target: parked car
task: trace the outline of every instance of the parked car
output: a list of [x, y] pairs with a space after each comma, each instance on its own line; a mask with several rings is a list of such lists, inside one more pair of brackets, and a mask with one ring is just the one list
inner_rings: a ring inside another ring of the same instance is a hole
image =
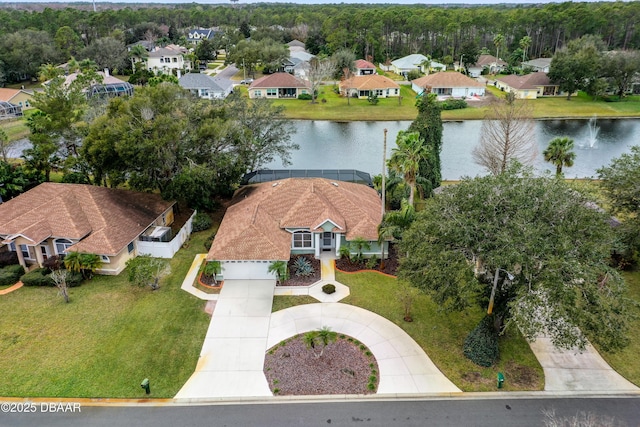
[[250, 84], [255, 80], [252, 78], [246, 78], [248, 79], [244, 79], [240, 81], [240, 84]]

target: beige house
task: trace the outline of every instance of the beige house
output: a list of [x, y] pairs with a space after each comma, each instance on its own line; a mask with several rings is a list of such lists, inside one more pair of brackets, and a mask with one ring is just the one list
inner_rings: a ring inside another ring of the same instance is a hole
[[[62, 255], [73, 251], [100, 255], [103, 265], [97, 272], [103, 274], [119, 274], [124, 268], [127, 260], [140, 254], [148, 254], [161, 257], [172, 257], [173, 253], [162, 252], [168, 244], [178, 249], [191, 231], [191, 220], [175, 236], [175, 243], [170, 226], [174, 223], [174, 202], [165, 201], [155, 194], [145, 193], [80, 184], [65, 184], [48, 182], [40, 185], [0, 205], [0, 250], [16, 251], [19, 261], [25, 268], [34, 265], [42, 266], [45, 259], [55, 255]], [[154, 253], [154, 243], [160, 246], [158, 253]]]
[[356, 97], [362, 99], [366, 99], [370, 94], [374, 94], [381, 98], [396, 97], [400, 97], [400, 86], [392, 80], [387, 77], [375, 74], [369, 75], [357, 75], [340, 82], [340, 91], [342, 96]]
[[535, 99], [540, 96], [556, 96], [567, 95], [559, 90], [559, 85], [551, 82], [547, 74], [543, 72], [537, 72], [521, 76], [515, 75], [509, 75], [496, 79], [495, 86], [506, 92], [513, 92], [517, 99]]
[[279, 72], [273, 74], [264, 76], [256, 80], [249, 86], [248, 90], [250, 98], [268, 98], [272, 99], [283, 98], [296, 98], [302, 94], [311, 94], [310, 85], [305, 81], [285, 72]]
[[312, 254], [319, 258], [321, 251], [327, 251], [338, 257], [340, 249], [356, 238], [362, 238], [370, 242], [371, 248], [363, 254], [381, 256], [377, 230], [382, 218], [382, 201], [375, 189], [362, 184], [319, 178], [289, 178], [280, 180], [244, 186], [237, 191], [224, 217], [206, 259], [221, 261], [224, 279], [275, 279], [274, 275], [267, 270], [272, 261], [288, 261], [293, 254]]
[[433, 93], [439, 96], [458, 98], [483, 97], [485, 93], [485, 85], [458, 72], [453, 71], [449, 72], [440, 72], [421, 77], [411, 81], [412, 88], [417, 94], [428, 93]]
[[4, 101], [22, 107], [23, 111], [33, 108], [31, 104], [33, 100], [32, 94], [22, 89], [0, 88], [0, 101]]

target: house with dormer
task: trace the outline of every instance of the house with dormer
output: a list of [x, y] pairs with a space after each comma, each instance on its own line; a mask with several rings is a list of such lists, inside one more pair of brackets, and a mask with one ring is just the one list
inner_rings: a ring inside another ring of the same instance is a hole
[[208, 28], [209, 29], [201, 28], [198, 28], [187, 31], [187, 41], [192, 44], [196, 45], [203, 40], [210, 40], [213, 38], [217, 31], [216, 29]]
[[382, 203], [377, 191], [363, 184], [320, 178], [288, 178], [257, 184], [246, 185], [237, 190], [225, 214], [207, 257], [209, 261], [221, 261], [223, 279], [274, 279], [274, 275], [267, 270], [272, 261], [288, 261], [293, 255], [308, 254], [318, 257], [325, 250], [338, 258], [343, 247], [350, 247], [350, 241], [362, 238], [370, 243], [371, 248], [365, 252], [364, 256], [381, 255], [381, 249], [378, 243], [378, 226], [382, 219]]

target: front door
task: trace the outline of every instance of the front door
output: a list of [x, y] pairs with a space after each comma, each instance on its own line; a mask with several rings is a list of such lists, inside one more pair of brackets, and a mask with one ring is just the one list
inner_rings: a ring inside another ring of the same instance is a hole
[[322, 250], [329, 250], [333, 249], [334, 235], [332, 232], [323, 232], [322, 239]]

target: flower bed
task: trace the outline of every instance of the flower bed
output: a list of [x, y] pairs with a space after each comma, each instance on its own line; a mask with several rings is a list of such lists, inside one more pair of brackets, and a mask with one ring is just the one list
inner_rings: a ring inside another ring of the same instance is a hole
[[384, 269], [380, 271], [380, 260], [377, 261], [375, 268], [371, 268], [368, 264], [366, 258], [363, 262], [355, 263], [347, 258], [341, 258], [336, 261], [336, 268], [344, 272], [355, 272], [368, 270], [381, 272], [392, 276], [396, 276], [399, 263], [397, 252], [395, 245], [391, 244], [389, 246], [389, 254], [387, 259], [385, 259], [384, 265]]
[[[290, 275], [289, 279], [278, 285], [280, 286], [308, 286], [319, 281], [321, 278], [321, 271], [320, 260], [315, 258], [313, 255], [297, 255], [291, 257], [288, 263], [289, 275]], [[295, 261], [297, 257], [302, 257], [311, 263], [314, 273], [308, 276], [296, 276], [296, 270], [294, 266]]]

